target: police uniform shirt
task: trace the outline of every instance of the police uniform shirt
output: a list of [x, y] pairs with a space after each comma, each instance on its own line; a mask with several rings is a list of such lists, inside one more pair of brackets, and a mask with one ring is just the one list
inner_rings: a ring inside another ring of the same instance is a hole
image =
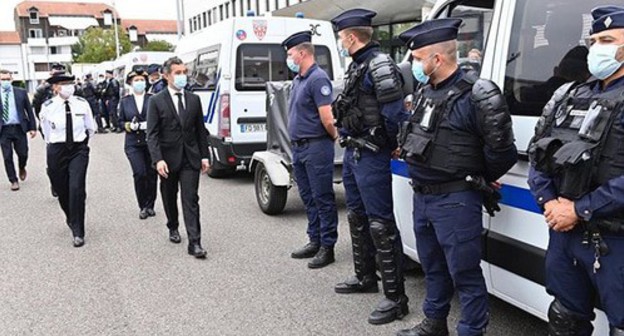
[[[46, 143], [62, 143], [66, 142], [66, 115], [65, 100], [58, 95], [53, 98], [45, 102], [40, 114], [42, 131], [44, 135]], [[95, 131], [94, 121], [89, 103], [83, 98], [75, 96], [71, 96], [68, 100], [72, 115], [73, 131], [74, 142], [81, 142], [94, 135]]]
[[289, 135], [292, 141], [324, 137], [329, 137], [327, 132], [321, 121], [319, 111], [319, 107], [329, 105], [333, 103], [332, 92], [332, 85], [327, 74], [314, 63], [308, 70], [306, 74], [296, 76], [293, 82], [293, 86], [289, 103], [289, 116], [288, 127]]

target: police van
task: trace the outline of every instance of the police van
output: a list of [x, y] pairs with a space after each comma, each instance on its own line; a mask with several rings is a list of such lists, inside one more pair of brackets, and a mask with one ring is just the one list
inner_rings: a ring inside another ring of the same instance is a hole
[[175, 52], [185, 63], [189, 70], [189, 81], [190, 89], [200, 96], [204, 112], [205, 126], [209, 132], [211, 169], [208, 174], [212, 177], [223, 177], [237, 170], [248, 170], [253, 152], [266, 150], [266, 98], [265, 87], [267, 82], [291, 80], [295, 75], [286, 67], [286, 54], [281, 42], [296, 31], [311, 30], [313, 34], [312, 42], [316, 47], [316, 60], [319, 66], [326, 71], [332, 80], [341, 80], [343, 75], [332, 26], [329, 22], [300, 18], [276, 17], [256, 17], [250, 12], [247, 17], [238, 17], [230, 18], [193, 33], [180, 40]]
[[174, 55], [173, 52], [151, 52], [147, 51], [145, 52], [130, 52], [120, 56], [120, 57], [113, 61], [113, 67], [112, 65], [113, 74], [120, 84], [124, 84], [126, 75], [141, 68], [146, 72], [149, 66], [154, 65], [162, 66], [165, 61]]
[[[484, 214], [482, 239], [484, 248], [482, 266], [489, 292], [493, 295], [547, 321], [547, 312], [552, 299], [545, 291], [545, 276], [544, 261], [549, 235], [542, 213], [531, 194], [527, 182], [529, 164], [527, 154], [527, 148], [542, 109], [557, 88], [566, 82], [587, 80], [590, 75], [586, 64], [588, 32], [591, 26], [591, 9], [599, 5], [621, 4], [621, 0], [446, 0], [437, 2], [429, 15], [430, 18], [456, 17], [463, 19], [458, 40], [458, 60], [466, 60], [470, 51], [476, 49], [481, 54], [480, 76], [496, 82], [503, 92], [513, 116], [514, 132], [521, 160], [502, 179], [501, 211], [493, 217]], [[409, 183], [406, 162], [395, 159], [392, 164], [395, 216], [401, 232], [405, 254], [417, 261], [412, 215], [412, 189]], [[609, 335], [609, 329], [605, 314], [596, 308], [595, 335]]]

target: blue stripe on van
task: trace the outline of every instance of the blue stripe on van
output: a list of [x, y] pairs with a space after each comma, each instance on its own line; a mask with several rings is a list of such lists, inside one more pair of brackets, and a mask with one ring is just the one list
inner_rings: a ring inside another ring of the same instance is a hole
[[212, 122], [214, 116], [216, 103], [218, 99], [218, 94], [220, 87], [220, 79], [221, 71], [220, 69], [217, 73], [216, 84], [215, 83], [216, 89], [211, 95], [210, 101], [208, 107], [208, 112], [206, 116], [204, 121], [210, 123]]
[[211, 100], [210, 114], [209, 118], [208, 123], [212, 123], [215, 113], [217, 105], [218, 99], [220, 92], [220, 86], [221, 85], [217, 86], [216, 90], [213, 94], [214, 101]]
[[[501, 204], [531, 212], [539, 214], [543, 214], [539, 206], [538, 206], [529, 190], [511, 185], [503, 185], [500, 191], [502, 196]], [[408, 170], [408, 166], [406, 162], [399, 160], [391, 160], [391, 168], [392, 174], [404, 177], [409, 178]]]

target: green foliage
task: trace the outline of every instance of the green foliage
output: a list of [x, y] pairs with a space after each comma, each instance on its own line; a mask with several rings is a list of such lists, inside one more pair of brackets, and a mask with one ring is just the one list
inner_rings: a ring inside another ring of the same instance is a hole
[[[86, 31], [84, 35], [80, 37], [79, 42], [72, 46], [73, 61], [77, 63], [100, 63], [104, 61], [112, 60], [116, 58], [115, 43], [115, 34], [113, 29], [103, 29], [100, 27], [91, 27]], [[120, 55], [131, 51], [132, 46], [128, 36], [122, 27], [118, 27], [118, 31], [120, 48]]]
[[148, 42], [145, 47], [140, 50], [145, 51], [162, 51], [166, 52], [173, 51], [173, 45], [163, 40], [154, 40]]

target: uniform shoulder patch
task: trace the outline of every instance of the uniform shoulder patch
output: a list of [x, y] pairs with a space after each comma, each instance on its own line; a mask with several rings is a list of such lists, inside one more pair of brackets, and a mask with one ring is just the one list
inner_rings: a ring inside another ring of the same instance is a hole
[[323, 85], [320, 90], [322, 95], [325, 96], [329, 96], [331, 93], [331, 87], [330, 89], [329, 85]]

